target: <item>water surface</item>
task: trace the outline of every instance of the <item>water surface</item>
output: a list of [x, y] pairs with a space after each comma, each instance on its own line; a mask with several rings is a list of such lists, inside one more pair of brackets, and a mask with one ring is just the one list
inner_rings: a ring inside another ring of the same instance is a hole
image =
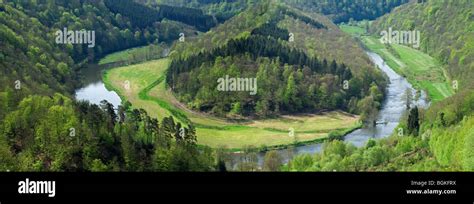
[[97, 65], [92, 64], [87, 67], [81, 70], [81, 74], [83, 75], [84, 79], [83, 78], [84, 86], [81, 88], [76, 90], [75, 95], [75, 99], [91, 102], [89, 103], [100, 105], [100, 101], [106, 100], [117, 108], [121, 103], [121, 99], [118, 94], [114, 91], [108, 90], [102, 80], [102, 74], [105, 69]]

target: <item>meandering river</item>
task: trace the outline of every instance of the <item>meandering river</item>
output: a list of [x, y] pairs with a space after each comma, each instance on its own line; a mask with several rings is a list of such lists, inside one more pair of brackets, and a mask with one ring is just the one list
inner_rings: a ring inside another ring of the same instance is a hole
[[[410, 89], [414, 96], [413, 105], [424, 108], [428, 107], [429, 104], [426, 93], [422, 91], [419, 95], [419, 97], [415, 97], [416, 91], [408, 81], [391, 69], [379, 55], [371, 52], [367, 52], [368, 56], [374, 64], [386, 74], [389, 79], [389, 84], [386, 90], [386, 97], [379, 112], [377, 119], [378, 125], [374, 127], [370, 127], [359, 129], [345, 136], [345, 141], [359, 147], [364, 145], [371, 138], [376, 139], [390, 136], [394, 131], [406, 110], [406, 98], [405, 94], [407, 89]], [[82, 71], [85, 78], [83, 87], [77, 90], [75, 95], [77, 100], [85, 100], [98, 105], [102, 100], [106, 100], [117, 106], [121, 104], [121, 100], [117, 93], [107, 90], [101, 78], [103, 70], [97, 66], [92, 65]], [[311, 144], [302, 146], [287, 148], [289, 149], [278, 150], [278, 153], [283, 157], [285, 162], [292, 158], [293, 156], [306, 153], [315, 153], [320, 152], [322, 148], [322, 144]], [[258, 154], [259, 165], [263, 165], [264, 152]], [[240, 159], [240, 155], [235, 155], [236, 164]]]

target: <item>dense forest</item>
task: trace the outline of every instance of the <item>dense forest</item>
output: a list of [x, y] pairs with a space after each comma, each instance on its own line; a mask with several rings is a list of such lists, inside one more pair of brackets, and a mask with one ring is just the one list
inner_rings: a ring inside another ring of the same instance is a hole
[[[133, 47], [160, 42], [170, 42], [178, 39], [180, 33], [184, 33], [188, 36], [192, 36], [195, 32], [194, 27], [200, 27], [197, 25], [187, 25], [177, 21], [186, 19], [182, 18], [171, 20], [174, 17], [168, 17], [170, 10], [177, 12], [180, 8], [169, 7], [168, 13], [161, 12], [159, 18], [148, 21], [144, 20], [146, 15], [151, 15], [153, 12], [142, 12], [146, 10], [155, 10], [145, 7], [139, 7], [140, 3], [130, 7], [136, 9], [133, 15], [129, 16], [116, 12], [110, 12], [118, 8], [118, 4], [106, 4], [107, 1], [73, 1], [57, 0], [50, 4], [21, 1], [11, 1], [7, 5], [3, 5], [8, 12], [14, 9], [18, 10], [35, 19], [35, 22], [39, 23], [45, 28], [44, 33], [49, 35], [45, 39], [54, 39], [54, 34], [58, 29], [62, 29], [66, 27], [70, 30], [94, 30], [96, 37], [96, 46], [88, 49], [87, 45], [67, 45], [59, 47], [77, 62], [87, 59], [91, 61], [104, 56], [109, 53]], [[8, 25], [14, 24], [10, 21], [3, 24]], [[7, 21], [10, 16], [1, 19]], [[114, 9], [108, 8], [113, 5]], [[197, 18], [197, 14], [192, 17]], [[193, 22], [185, 22], [190, 24]]]
[[[373, 115], [374, 110], [370, 107], [377, 109], [383, 97], [382, 84], [378, 84], [374, 77], [368, 74], [366, 80], [354, 76], [351, 70], [343, 63], [338, 64], [335, 60], [329, 62], [325, 59], [319, 59], [299, 49], [290, 47], [286, 44], [290, 36], [288, 30], [278, 27], [279, 22], [287, 17], [295, 20], [299, 20], [317, 29], [326, 29], [326, 26], [307, 16], [299, 15], [282, 6], [276, 6], [261, 9], [268, 9], [260, 15], [270, 15], [269, 20], [249, 32], [245, 32], [235, 39], [231, 39], [223, 46], [200, 52], [194, 55], [175, 58], [171, 64], [167, 76], [167, 83], [177, 95], [179, 99], [193, 109], [212, 113], [219, 116], [257, 116], [264, 117], [278, 115], [282, 113], [315, 112], [323, 110], [329, 110], [340, 109], [365, 115]], [[255, 96], [244, 92], [236, 93], [228, 93], [217, 91], [218, 79], [227, 75], [239, 78], [257, 78], [259, 90]], [[344, 83], [352, 85], [345, 88]]]
[[111, 11], [115, 13], [119, 13], [126, 17], [130, 19], [132, 24], [141, 28], [145, 28], [151, 25], [155, 22], [159, 22], [166, 19], [182, 22], [189, 25], [196, 27], [196, 29], [202, 31], [206, 31], [215, 26], [217, 22], [215, 20], [212, 16], [206, 15], [201, 10], [197, 9], [182, 7], [177, 7], [165, 5], [160, 5], [155, 8], [148, 7], [130, 0], [106, 0], [105, 2], [107, 6]]
[[142, 110], [130, 109], [127, 104], [116, 112], [111, 104], [104, 100], [100, 106], [89, 104], [85, 102], [75, 102], [57, 93], [54, 97], [30, 96], [23, 99], [14, 110], [3, 117], [0, 135], [0, 169], [14, 171], [208, 171], [215, 168], [210, 149], [198, 149], [196, 145], [196, 136], [193, 127], [185, 128], [179, 123], [175, 123], [172, 117], [160, 121], [151, 118]]
[[154, 7], [158, 7], [161, 5], [167, 5], [181, 7], [186, 7], [203, 10], [206, 14], [214, 16], [219, 22], [223, 22], [231, 18], [249, 6], [250, 0], [137, 0], [137, 1], [149, 6]]
[[328, 16], [336, 23], [347, 22], [351, 20], [359, 21], [362, 20], [373, 20], [389, 12], [394, 8], [403, 4], [409, 2], [409, 0], [381, 0], [377, 1], [371, 0], [342, 1], [338, 0], [283, 0], [284, 2], [301, 9], [321, 13]]

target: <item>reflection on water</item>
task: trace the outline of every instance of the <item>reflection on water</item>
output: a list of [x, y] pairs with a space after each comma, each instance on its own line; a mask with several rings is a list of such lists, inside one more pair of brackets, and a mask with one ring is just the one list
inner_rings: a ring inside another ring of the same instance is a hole
[[121, 103], [121, 99], [116, 92], [107, 90], [107, 89], [102, 81], [102, 73], [103, 69], [96, 65], [89, 65], [88, 67], [81, 70], [81, 74], [82, 74], [84, 78], [84, 82], [85, 86], [77, 90], [76, 89], [75, 98], [78, 100], [82, 100], [90, 102], [90, 103], [99, 105], [101, 101], [106, 100], [110, 103], [114, 105], [114, 107], [118, 107]]
[[[83, 81], [84, 85], [82, 88], [76, 90], [75, 97], [78, 100], [82, 100], [90, 102], [90, 103], [99, 105], [101, 101], [106, 100], [110, 103], [116, 108], [121, 104], [121, 99], [118, 94], [114, 91], [109, 91], [105, 86], [102, 80], [102, 74], [105, 69], [109, 68], [113, 68], [118, 66], [122, 66], [128, 64], [124, 61], [107, 64], [102, 66], [94, 64], [90, 64], [85, 68], [81, 69], [81, 73], [83, 77]], [[160, 46], [160, 50], [162, 47], [161, 56], [156, 56], [152, 59], [156, 59], [166, 57], [169, 55], [170, 49], [168, 45], [161, 43]]]

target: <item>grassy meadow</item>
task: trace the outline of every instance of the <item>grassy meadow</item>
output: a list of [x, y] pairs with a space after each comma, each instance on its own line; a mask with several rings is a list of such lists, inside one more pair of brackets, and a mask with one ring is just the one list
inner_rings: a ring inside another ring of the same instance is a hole
[[377, 37], [364, 35], [361, 33], [364, 29], [358, 26], [341, 25], [342, 30], [352, 35], [356, 33], [360, 36], [361, 40], [368, 49], [380, 55], [385, 60], [388, 65], [398, 73], [407, 78], [411, 84], [415, 85], [415, 88], [425, 90], [428, 94], [430, 99], [434, 102], [440, 101], [454, 94], [449, 81], [450, 81], [446, 75], [443, 66], [432, 57], [416, 49], [407, 46], [396, 44], [384, 45]]

